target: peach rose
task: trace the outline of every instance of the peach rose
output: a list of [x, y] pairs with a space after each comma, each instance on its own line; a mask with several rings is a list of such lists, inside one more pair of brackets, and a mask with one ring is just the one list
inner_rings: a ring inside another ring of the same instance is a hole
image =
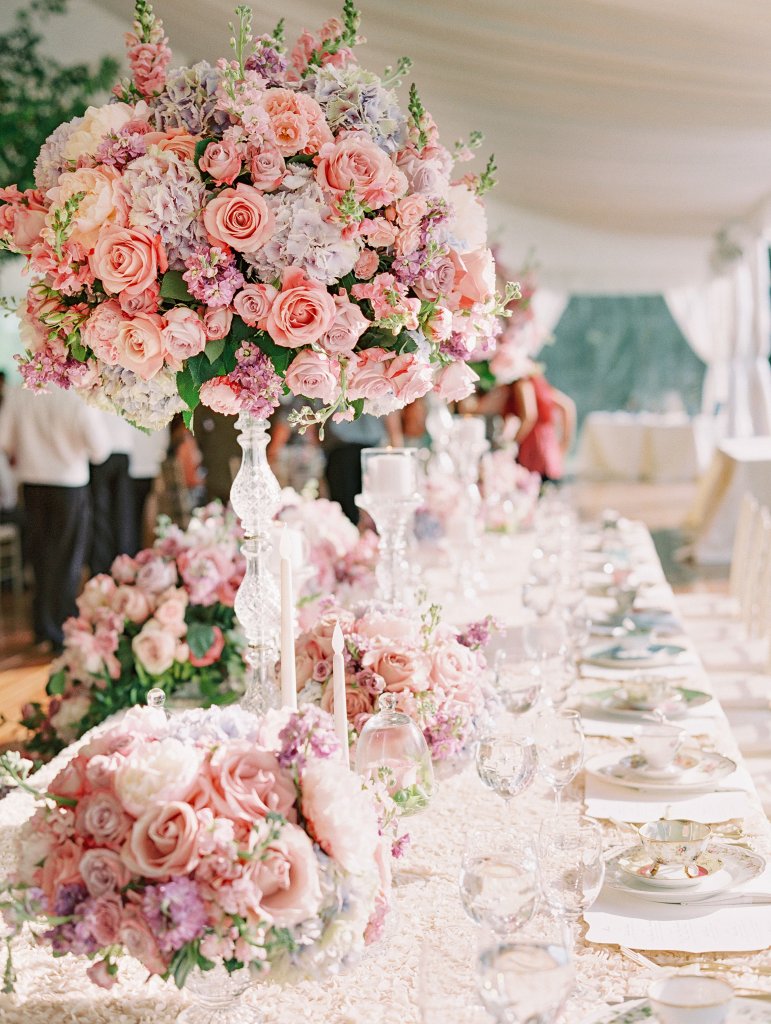
[[48, 792], [54, 795], [76, 800], [80, 798], [86, 790], [85, 759], [82, 755], [71, 760], [59, 771], [47, 788]]
[[334, 136], [327, 123], [324, 111], [318, 102], [306, 93], [298, 92], [296, 98], [305, 120], [307, 129], [307, 138], [304, 152], [309, 155], [319, 152], [323, 145], [334, 141]]
[[205, 307], [200, 307], [199, 313], [202, 317], [205, 334], [209, 340], [218, 340], [226, 337], [231, 329], [233, 312], [228, 308], [222, 307], [214, 309]]
[[428, 203], [426, 197], [420, 194], [413, 194], [400, 199], [396, 204], [397, 215], [400, 223], [404, 228], [418, 224], [426, 214], [428, 210]]
[[264, 331], [268, 314], [274, 300], [279, 293], [273, 285], [267, 284], [247, 284], [234, 297], [233, 304], [236, 312], [247, 325]]
[[119, 328], [125, 319], [124, 313], [116, 300], [110, 299], [100, 304], [84, 324], [81, 329], [81, 336], [83, 344], [90, 348], [98, 358], [108, 365], [115, 365], [119, 360], [119, 351], [115, 343]]
[[400, 692], [407, 689], [417, 693], [427, 689], [429, 663], [426, 655], [419, 651], [405, 648], [395, 650], [392, 643], [384, 642], [376, 643], [367, 651], [362, 660], [363, 666], [370, 668], [385, 681], [385, 689], [392, 692]]
[[182, 589], [171, 590], [159, 604], [154, 613], [155, 620], [166, 630], [173, 633], [177, 637], [183, 636], [186, 630], [185, 613], [188, 602], [187, 593]]
[[224, 635], [219, 626], [212, 626], [213, 632], [213, 637], [211, 645], [204, 654], [200, 656], [196, 656], [190, 651], [188, 659], [190, 664], [196, 667], [206, 667], [211, 665], [218, 660], [224, 648]]
[[471, 650], [455, 641], [450, 641], [437, 648], [432, 656], [432, 663], [430, 671], [430, 679], [438, 687], [447, 693], [459, 688], [465, 688], [469, 677], [478, 675], [479, 668], [476, 656]]
[[218, 377], [203, 383], [199, 393], [199, 397], [202, 404], [216, 412], [226, 415], [235, 415], [241, 411], [241, 387], [224, 377]]
[[495, 293], [495, 265], [491, 251], [485, 248], [461, 255], [451, 254], [457, 267], [454, 286], [455, 297], [461, 308], [469, 308], [475, 303], [488, 301]]
[[114, 611], [133, 623], [141, 623], [147, 619], [151, 611], [149, 602], [145, 593], [139, 587], [128, 585], [120, 585], [112, 596], [111, 604]]
[[419, 361], [412, 353], [403, 353], [395, 357], [388, 366], [386, 375], [393, 385], [397, 397], [401, 403], [408, 404], [423, 396], [433, 388], [432, 370], [429, 364]]
[[163, 319], [155, 314], [137, 314], [134, 318], [122, 321], [116, 334], [114, 343], [118, 354], [117, 363], [134, 372], [144, 380], [149, 380], [163, 367], [164, 353], [161, 330], [163, 326]]
[[397, 231], [396, 227], [388, 222], [385, 218], [379, 217], [371, 220], [365, 220], [362, 225], [360, 233], [366, 237], [369, 245], [376, 249], [382, 248], [386, 248], [392, 245], [401, 233]]
[[326, 404], [332, 403], [339, 390], [339, 367], [325, 355], [312, 350], [306, 349], [299, 353], [288, 367], [285, 378], [285, 383], [294, 394], [319, 399]]
[[0, 229], [4, 233], [12, 234], [14, 248], [27, 253], [38, 242], [46, 224], [46, 216], [47, 208], [42, 201], [42, 194], [34, 190], [27, 190], [23, 195], [27, 202], [10, 203], [0, 208]]
[[316, 172], [316, 179], [321, 188], [337, 200], [341, 199], [352, 184], [355, 196], [363, 205], [373, 210], [380, 208], [406, 192], [406, 177], [364, 131], [349, 133], [335, 142], [326, 144], [320, 151]]
[[318, 865], [311, 838], [300, 828], [288, 822], [282, 829], [279, 837], [268, 846], [260, 860], [256, 862], [254, 872], [254, 883], [262, 894], [261, 905], [267, 917], [278, 927], [291, 927], [315, 916], [321, 906], [322, 896]]
[[207, 340], [203, 322], [196, 312], [184, 306], [178, 306], [168, 311], [164, 317], [164, 326], [162, 330], [162, 340], [167, 360], [171, 365], [176, 364], [179, 369], [183, 361], [203, 351]]
[[116, 294], [125, 290], [130, 294], [140, 294], [157, 281], [158, 274], [167, 271], [167, 259], [160, 237], [141, 227], [121, 227], [108, 224], [100, 232], [94, 250], [88, 259], [92, 271], [109, 294]]
[[289, 268], [284, 271], [281, 291], [273, 302], [266, 321], [266, 329], [274, 341], [281, 346], [293, 348], [318, 341], [330, 328], [334, 322], [337, 310], [334, 300], [324, 286], [308, 278], [300, 268]]
[[344, 289], [340, 289], [339, 294], [333, 297], [336, 308], [335, 320], [328, 332], [320, 339], [320, 345], [328, 355], [347, 354], [354, 349], [359, 339], [370, 326], [370, 321], [366, 318], [357, 305], [349, 300]]
[[80, 868], [81, 876], [90, 896], [97, 898], [107, 894], [118, 892], [127, 885], [131, 879], [130, 871], [117, 853], [111, 850], [93, 848], [84, 852], [81, 859]]
[[[353, 721], [359, 714], [371, 714], [374, 709], [372, 697], [362, 688], [347, 684], [345, 693], [346, 699], [346, 711], [348, 720]], [[321, 709], [331, 714], [334, 714], [334, 687], [330, 684], [325, 687], [321, 702]]]
[[275, 218], [262, 194], [251, 186], [241, 183], [234, 188], [225, 189], [207, 204], [203, 213], [203, 222], [212, 243], [227, 245], [239, 252], [255, 252], [271, 238], [275, 230]]
[[199, 859], [197, 847], [199, 823], [195, 812], [189, 804], [181, 802], [170, 802], [150, 807], [134, 824], [129, 839], [121, 854], [129, 870], [145, 877], [158, 879], [188, 874], [197, 866]]
[[171, 128], [164, 132], [150, 132], [145, 135], [145, 140], [148, 147], [152, 145], [162, 152], [169, 152], [183, 160], [193, 161], [198, 138], [189, 134], [184, 128]]
[[177, 638], [158, 624], [151, 621], [132, 639], [132, 650], [135, 656], [150, 675], [161, 675], [169, 669], [174, 664]]
[[96, 168], [85, 167], [63, 173], [59, 178], [56, 186], [48, 191], [47, 195], [52, 207], [47, 217], [49, 241], [53, 241], [52, 234], [54, 213], [63, 207], [66, 201], [78, 193], [84, 193], [84, 197], [79, 202], [68, 237], [71, 241], [79, 243], [88, 251], [94, 247], [103, 227], [107, 225], [122, 227], [128, 224], [128, 201], [123, 186], [120, 172], [113, 167], [103, 166]]
[[361, 280], [368, 280], [374, 275], [378, 268], [379, 262], [379, 257], [377, 253], [370, 249], [363, 249], [360, 254], [354, 266], [354, 275]]
[[275, 145], [283, 157], [294, 155], [304, 149], [308, 140], [308, 120], [299, 102], [297, 94], [292, 90], [281, 88], [272, 88], [263, 93], [262, 104], [268, 116], [275, 138]]
[[386, 376], [388, 363], [393, 357], [393, 353], [379, 347], [372, 347], [357, 354], [355, 364], [353, 360], [348, 369], [348, 394], [350, 399], [381, 400], [395, 395], [395, 386]]
[[395, 251], [398, 256], [407, 256], [412, 254], [420, 247], [421, 241], [421, 233], [420, 224], [408, 226], [399, 231], [394, 244]]
[[155, 938], [146, 920], [141, 913], [138, 907], [129, 904], [125, 909], [118, 937], [119, 941], [126, 949], [129, 955], [140, 961], [146, 969], [155, 974], [164, 974], [167, 966], [162, 957]]
[[473, 394], [475, 383], [479, 378], [477, 373], [463, 361], [455, 361], [440, 370], [435, 379], [434, 389], [441, 399], [448, 401], [459, 401]]
[[218, 749], [212, 757], [209, 767], [212, 791], [211, 796], [211, 806], [216, 814], [232, 818], [249, 820], [264, 816], [269, 812], [276, 812], [286, 817], [291, 812], [296, 796], [294, 785], [290, 777], [280, 766], [274, 754], [245, 741], [231, 743]]
[[141, 293], [135, 294], [123, 291], [119, 294], [118, 301], [123, 312], [130, 317], [140, 313], [156, 313], [160, 305], [160, 283], [156, 280]]
[[209, 175], [217, 185], [232, 184], [241, 172], [242, 162], [235, 143], [231, 140], [224, 139], [220, 142], [211, 142], [206, 148], [199, 162], [199, 169]]
[[281, 183], [286, 172], [286, 165], [283, 157], [277, 148], [266, 145], [260, 149], [249, 151], [250, 170], [253, 186], [263, 192], [270, 192], [277, 188]]

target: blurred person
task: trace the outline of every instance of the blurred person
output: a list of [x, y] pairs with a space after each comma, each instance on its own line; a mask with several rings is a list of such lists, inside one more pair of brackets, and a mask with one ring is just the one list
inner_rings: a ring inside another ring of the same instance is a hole
[[359, 510], [355, 503], [355, 496], [362, 491], [361, 453], [363, 449], [388, 444], [394, 447], [402, 447], [403, 441], [400, 414], [395, 412], [382, 418], [364, 414], [354, 421], [334, 423], [330, 417], [325, 424], [323, 444], [327, 458], [325, 475], [330, 499], [339, 503], [347, 517], [356, 525], [359, 521]]
[[22, 486], [28, 549], [34, 577], [33, 620], [35, 643], [47, 650], [60, 651], [63, 642], [62, 623], [77, 611], [75, 602], [91, 540], [91, 506], [89, 484], [89, 464], [99, 465], [110, 455], [111, 444], [103, 429], [101, 416], [72, 392], [54, 388], [49, 394], [18, 388], [8, 394], [0, 411], [0, 447], [5, 451]]
[[401, 424], [405, 447], [427, 447], [430, 443], [430, 437], [426, 429], [427, 406], [425, 398], [420, 398], [404, 407], [401, 411]]
[[200, 449], [193, 434], [184, 424], [183, 417], [179, 414], [172, 419], [170, 430], [169, 455], [175, 459], [180, 469], [181, 481], [189, 496], [190, 508], [194, 508], [204, 503], [205, 498], [205, 487], [206, 473], [202, 466], [202, 457]]
[[520, 422], [513, 439], [519, 446], [517, 461], [527, 469], [539, 473], [544, 481], [558, 482], [565, 474], [565, 460], [575, 433], [576, 417], [576, 407], [572, 399], [548, 383], [544, 375], [539, 372], [515, 381], [507, 388], [503, 412], [504, 420], [517, 416]]
[[101, 430], [109, 445], [109, 456], [100, 464], [91, 464], [90, 488], [93, 515], [92, 540], [89, 565], [92, 575], [108, 572], [115, 558], [120, 554], [137, 552], [137, 544], [135, 508], [133, 485], [129, 473], [129, 457], [133, 444], [135, 428], [117, 414], [99, 411]]
[[134, 532], [137, 551], [145, 546], [146, 534], [150, 532], [146, 528], [149, 499], [155, 482], [160, 473], [161, 466], [168, 451], [170, 436], [168, 427], [149, 433], [136, 429], [132, 441], [132, 447], [129, 459], [129, 474], [131, 478], [134, 494], [134, 507], [135, 521]]
[[206, 501], [219, 499], [224, 505], [228, 504], [232, 482], [241, 462], [242, 451], [237, 439], [238, 435], [235, 425], [236, 417], [217, 413], [199, 404], [195, 412], [193, 422], [195, 439], [200, 450], [205, 478]]

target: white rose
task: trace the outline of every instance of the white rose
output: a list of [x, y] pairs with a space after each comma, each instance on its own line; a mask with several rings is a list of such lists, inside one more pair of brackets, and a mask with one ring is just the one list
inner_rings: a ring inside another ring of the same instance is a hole
[[138, 817], [153, 804], [186, 800], [194, 788], [202, 763], [202, 752], [171, 736], [159, 741], [144, 741], [136, 745], [129, 756], [117, 770], [114, 777], [115, 793], [129, 812]]
[[63, 155], [66, 161], [77, 162], [78, 158], [84, 155], [90, 156], [95, 154], [100, 144], [108, 134], [117, 133], [128, 121], [137, 116], [141, 116], [138, 109], [121, 102], [107, 104], [101, 107], [88, 106], [82, 122], [70, 135], [64, 148]]
[[449, 197], [452, 212], [450, 218], [449, 230], [452, 237], [458, 244], [458, 250], [461, 254], [484, 248], [487, 243], [487, 221], [484, 206], [475, 193], [464, 184], [451, 185]]

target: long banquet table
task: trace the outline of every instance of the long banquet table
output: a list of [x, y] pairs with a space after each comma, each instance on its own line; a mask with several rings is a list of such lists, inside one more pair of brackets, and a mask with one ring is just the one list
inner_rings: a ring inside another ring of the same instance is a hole
[[[266, 1024], [295, 1024], [306, 1019], [318, 1024], [412, 1024], [420, 1022], [419, 983], [452, 1000], [458, 1023], [478, 1020], [472, 963], [475, 947], [474, 929], [462, 910], [456, 880], [465, 836], [474, 825], [502, 824], [502, 801], [481, 785], [471, 763], [442, 779], [430, 809], [408, 821], [413, 844], [398, 866], [395, 906], [384, 942], [370, 948], [356, 968], [322, 981], [308, 981], [284, 990], [269, 985], [255, 986], [244, 997], [262, 1010]], [[65, 1024], [171, 1024], [187, 997], [156, 977], [145, 983], [146, 971], [126, 957], [120, 964], [121, 981], [109, 993], [92, 986], [85, 977], [86, 958], [56, 958], [24, 936], [15, 943], [18, 997], [0, 996], [0, 1020], [5, 1024]], [[427, 573], [431, 594], [444, 600], [445, 608], [459, 623], [490, 612], [512, 626], [523, 622], [527, 614], [519, 603], [519, 587], [533, 542], [524, 535], [510, 539], [492, 538], [486, 542], [486, 590], [473, 601], [447, 598], [453, 583], [442, 572]], [[587, 942], [585, 923], [578, 938], [577, 972], [590, 995], [581, 1002], [573, 1002], [566, 1020], [576, 1024], [591, 1012], [630, 996], [644, 995], [651, 978], [644, 969], [622, 956], [617, 946]], [[31, 798], [17, 790], [0, 802], [0, 870], [4, 874], [13, 868], [15, 831], [31, 812]], [[539, 780], [514, 801], [513, 827], [525, 834], [535, 834], [542, 820], [553, 813], [553, 796]], [[637, 532], [637, 549], [656, 604], [673, 604], [673, 596], [665, 582], [649, 536], [641, 527]], [[771, 854], [771, 831], [755, 795], [750, 793], [750, 813], [743, 823], [748, 842], [761, 853]], [[737, 760], [741, 759], [722, 711], [718, 708], [711, 725], [715, 747]], [[769, 960], [767, 952], [722, 953], [752, 980], [752, 966]], [[589, 739], [587, 754], [623, 749], [625, 741], [596, 735]], [[624, 846], [623, 833], [606, 821], [606, 849]], [[72, 752], [66, 751], [39, 774], [41, 784], [58, 769]], [[686, 953], [657, 953], [657, 958], [677, 964], [687, 961]], [[568, 796], [575, 801], [583, 800], [583, 782], [579, 778]], [[708, 687], [703, 671], [697, 663], [693, 667], [700, 688]], [[597, 680], [586, 679], [581, 685], [596, 690]], [[770, 918], [767, 906], [756, 911]], [[710, 953], [697, 958], [709, 961]]]

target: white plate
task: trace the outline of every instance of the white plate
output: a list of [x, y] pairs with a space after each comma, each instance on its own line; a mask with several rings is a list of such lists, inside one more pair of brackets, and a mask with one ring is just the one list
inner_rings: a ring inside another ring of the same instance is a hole
[[630, 717], [640, 720], [642, 716], [650, 719], [650, 712], [658, 709], [669, 719], [685, 717], [691, 709], [709, 703], [713, 698], [705, 692], [676, 686], [671, 695], [655, 706], [641, 706], [639, 702], [632, 703], [624, 696], [622, 686], [615, 686], [610, 688], [584, 695], [582, 699], [590, 715], [593, 710], [621, 717]]
[[620, 758], [618, 752], [602, 754], [590, 759], [585, 765], [586, 772], [610, 784], [637, 790], [664, 791], [713, 791], [717, 781], [726, 777], [736, 771], [736, 763], [722, 754], [687, 748], [677, 758], [683, 766], [682, 772], [663, 775], [657, 771], [653, 776], [637, 767], [634, 763], [640, 755], [630, 754]]
[[661, 865], [653, 872], [654, 862], [643, 846], [639, 845], [626, 851], [615, 858], [615, 863], [628, 880], [635, 881], [642, 880], [651, 888], [668, 890], [669, 898], [672, 898], [671, 890], [691, 889], [712, 878], [724, 868], [724, 862], [720, 857], [708, 850], [694, 861], [699, 870], [695, 876], [687, 875], [683, 865]]
[[[581, 1020], [580, 1024], [643, 1024], [659, 1024], [659, 1019], [653, 1015], [648, 999], [633, 999], [621, 1004], [608, 1007], [601, 1011], [595, 1011]], [[735, 996], [730, 1009], [726, 1024], [769, 1024], [769, 1003], [761, 1000], [744, 997]]]
[[625, 647], [619, 644], [589, 652], [583, 656], [583, 662], [590, 664], [610, 668], [643, 668], [674, 664], [683, 660], [683, 656], [687, 654], [686, 648], [673, 644], [650, 643], [639, 647]]
[[651, 902], [669, 902], [676, 900], [695, 904], [706, 897], [725, 892], [750, 881], [762, 873], [766, 865], [765, 859], [757, 853], [738, 846], [716, 843], [709, 845], [707, 853], [722, 861], [722, 867], [705, 878], [691, 880], [683, 877], [681, 885], [662, 886], [642, 877], [636, 877], [623, 870], [618, 863], [619, 859], [630, 856], [630, 849], [626, 850], [610, 858], [606, 863], [605, 886]]

